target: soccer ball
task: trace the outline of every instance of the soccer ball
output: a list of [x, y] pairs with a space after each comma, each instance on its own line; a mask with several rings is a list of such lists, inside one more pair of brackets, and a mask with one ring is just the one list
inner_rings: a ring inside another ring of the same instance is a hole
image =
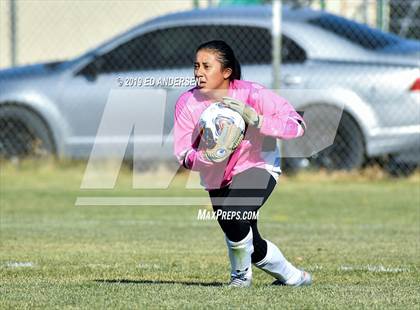
[[241, 131], [241, 138], [243, 137], [245, 130], [245, 123], [241, 115], [237, 112], [225, 106], [219, 102], [214, 103], [204, 110], [200, 117], [199, 122], [199, 128], [201, 137], [201, 141], [204, 142], [206, 148], [213, 148], [216, 144], [222, 132], [223, 126], [226, 124], [230, 125], [233, 124], [237, 126]]

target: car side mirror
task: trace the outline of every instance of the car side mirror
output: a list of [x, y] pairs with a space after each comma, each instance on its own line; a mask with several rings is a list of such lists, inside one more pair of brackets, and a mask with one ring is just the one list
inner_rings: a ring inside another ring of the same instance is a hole
[[95, 81], [97, 77], [100, 73], [102, 68], [103, 68], [103, 62], [102, 58], [96, 57], [92, 60], [92, 61], [80, 70], [77, 74], [77, 75], [81, 75], [85, 77], [88, 81]]

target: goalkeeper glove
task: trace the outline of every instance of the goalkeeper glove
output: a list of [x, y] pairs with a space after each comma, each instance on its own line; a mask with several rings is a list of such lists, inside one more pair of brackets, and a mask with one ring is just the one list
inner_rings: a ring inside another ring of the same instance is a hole
[[223, 97], [222, 101], [224, 105], [239, 113], [247, 124], [259, 128], [261, 128], [263, 117], [263, 116], [258, 114], [255, 110], [255, 109], [239, 100], [229, 97]]
[[231, 124], [225, 123], [223, 127], [222, 131], [215, 144], [210, 148], [206, 149], [203, 153], [203, 157], [207, 160], [213, 162], [221, 162], [228, 158], [234, 150], [238, 147], [241, 142], [243, 138], [243, 134], [242, 130], [235, 125]]

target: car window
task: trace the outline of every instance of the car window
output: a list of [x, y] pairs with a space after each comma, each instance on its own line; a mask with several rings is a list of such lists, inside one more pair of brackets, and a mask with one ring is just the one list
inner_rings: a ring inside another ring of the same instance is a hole
[[309, 23], [316, 26], [345, 38], [367, 49], [381, 49], [391, 45], [398, 44], [402, 39], [395, 35], [371, 28], [365, 25], [337, 16], [329, 14], [324, 14], [319, 17], [309, 20]]
[[[184, 26], [158, 30], [143, 35], [126, 42], [100, 57], [97, 61], [100, 65], [100, 72], [115, 72], [178, 68], [192, 67], [195, 55], [195, 48], [203, 42], [216, 39], [225, 40], [234, 50], [241, 64], [270, 64], [272, 55], [271, 48], [271, 36], [269, 31], [263, 28], [244, 26], [220, 25], [202, 25], [200, 26]], [[283, 36], [282, 54], [283, 62], [302, 62], [305, 58], [305, 52], [293, 40]]]
[[[243, 27], [233, 26], [225, 29], [221, 29], [219, 34], [223, 40], [225, 36], [227, 36], [226, 41], [229, 42], [236, 54], [241, 64], [270, 64], [272, 60], [272, 39], [271, 34], [268, 29], [255, 27]], [[283, 35], [282, 38], [282, 63], [295, 63], [304, 62], [306, 58], [306, 53], [298, 44], [288, 37]]]
[[188, 54], [183, 54], [180, 50], [182, 47], [177, 37], [177, 29], [171, 29], [171, 31], [160, 30], [144, 34], [129, 41], [117, 47], [113, 50], [102, 56], [100, 60], [100, 72], [112, 72], [133, 71], [159, 69], [170, 67], [178, 67], [184, 64], [192, 64]]
[[282, 63], [300, 63], [305, 61], [306, 59], [306, 53], [303, 48], [302, 48], [294, 41], [286, 36], [282, 35]]

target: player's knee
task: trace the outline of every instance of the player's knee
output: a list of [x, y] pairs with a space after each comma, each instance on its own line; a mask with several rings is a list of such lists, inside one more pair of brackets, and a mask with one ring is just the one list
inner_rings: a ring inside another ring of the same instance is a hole
[[237, 242], [245, 238], [249, 232], [251, 226], [249, 221], [243, 220], [219, 220], [219, 224], [229, 240]]

